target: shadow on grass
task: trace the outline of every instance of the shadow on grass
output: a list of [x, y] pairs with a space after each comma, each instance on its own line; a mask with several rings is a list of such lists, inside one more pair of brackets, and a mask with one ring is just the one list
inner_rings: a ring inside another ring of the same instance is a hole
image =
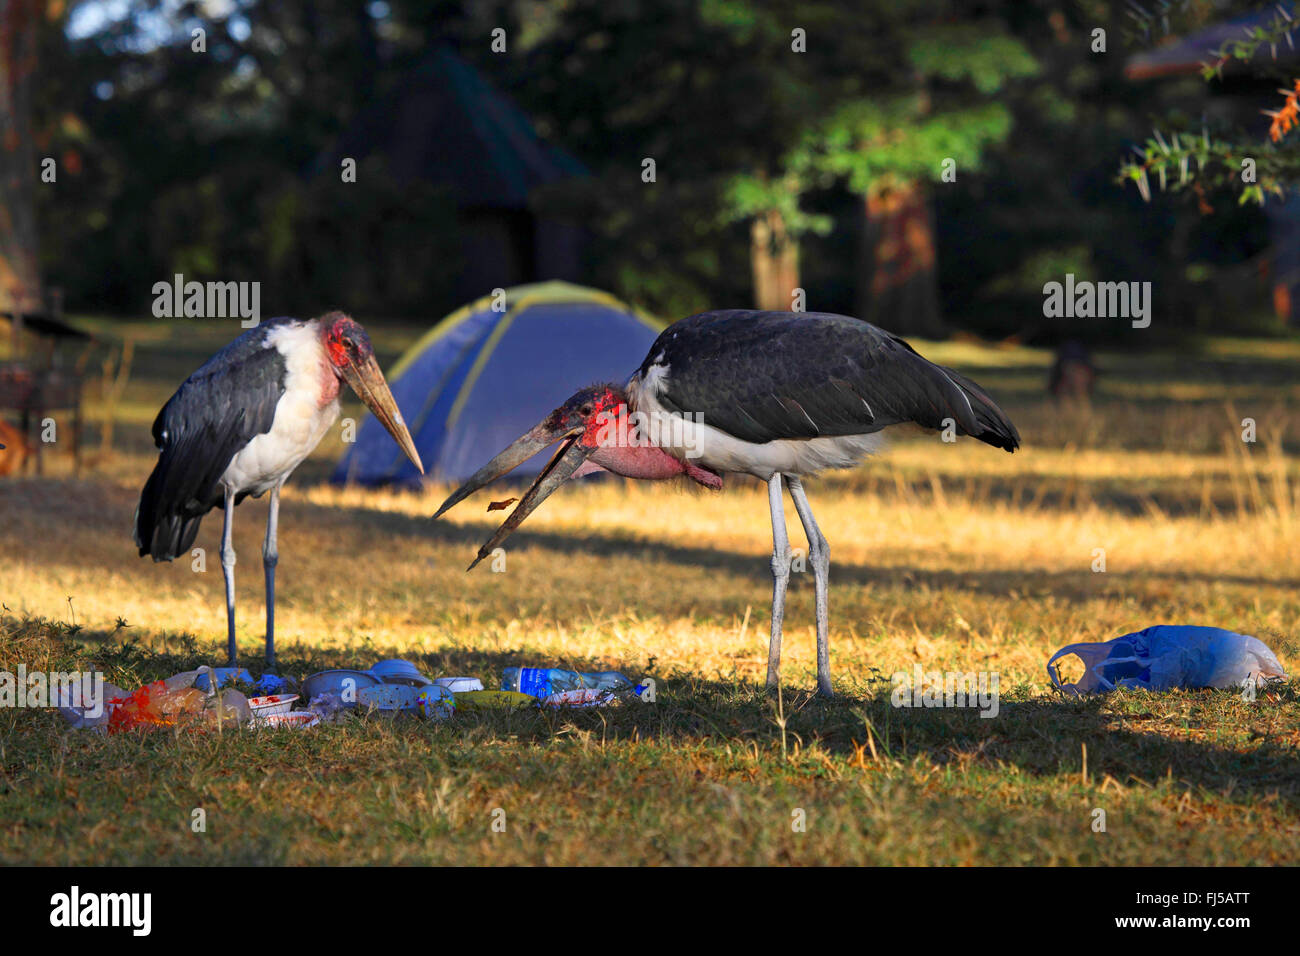
[[[1115, 591], [1114, 578], [1094, 574], [1084, 565], [1077, 571], [1004, 570], [962, 571], [907, 568], [875, 568], [835, 561], [835, 541], [831, 535], [831, 587], [850, 585], [900, 589], [923, 588], [939, 591], [963, 591], [1004, 596], [1015, 590], [1022, 594], [1042, 591], [1066, 602], [1083, 603]], [[714, 572], [771, 581], [768, 556], [664, 542], [625, 535], [576, 535], [570, 532], [533, 531], [526, 524], [509, 539], [512, 547], [540, 547], [558, 556], [635, 557], [676, 564], [706, 573]], [[467, 566], [491, 532], [486, 529], [361, 508], [330, 507], [294, 502], [324, 515], [331, 515], [371, 535], [377, 533], [394, 542], [432, 540], [461, 549]], [[1244, 575], [1144, 570], [1127, 578], [1177, 584], [1210, 583], [1249, 587], [1300, 589], [1300, 578], [1277, 579]], [[1131, 595], [1140, 606], [1145, 601], [1141, 595]], [[472, 573], [487, 574], [486, 567]], [[1149, 601], [1162, 604], [1164, 598]]]
[[[784, 690], [780, 704], [752, 682], [736, 676], [657, 672], [651, 660], [642, 669], [628, 668], [629, 677], [655, 679], [655, 701], [633, 699], [611, 708], [556, 711], [482, 711], [457, 713], [451, 725], [429, 725], [414, 717], [397, 719], [412, 734], [448, 730], [480, 740], [543, 743], [558, 736], [590, 732], [602, 741], [713, 748], [744, 752], [757, 748], [770, 757], [816, 749], [866, 771], [913, 764], [963, 771], [973, 765], [1044, 777], [1083, 778], [1084, 750], [1091, 784], [1110, 776], [1120, 785], [1154, 787], [1171, 778], [1195, 789], [1252, 794], [1300, 807], [1300, 755], [1286, 729], [1278, 736], [1278, 714], [1294, 713], [1300, 701], [1294, 680], [1249, 704], [1233, 693], [1211, 690], [1165, 693], [1124, 692], [1082, 700], [1033, 695], [1023, 686], [1002, 691], [995, 716], [983, 718], [975, 707], [908, 708], [894, 706], [888, 680], [880, 673], [831, 700], [817, 698], [805, 690]], [[0, 618], [0, 668], [14, 669], [16, 656], [68, 668], [92, 658], [111, 682], [127, 687], [209, 663], [219, 647], [205, 648], [183, 635], [161, 653], [123, 639], [120, 632], [79, 633], [71, 639], [60, 625]], [[428, 674], [494, 676], [526, 659], [522, 650], [480, 651], [465, 648], [416, 654], [399, 647], [374, 647], [374, 660], [405, 655]], [[280, 672], [300, 677], [323, 668], [368, 666], [353, 649], [282, 655]], [[578, 669], [604, 670], [604, 662], [577, 658], [564, 662]], [[251, 656], [240, 662], [260, 674], [260, 662]], [[39, 642], [48, 651], [35, 657], [31, 651]]]

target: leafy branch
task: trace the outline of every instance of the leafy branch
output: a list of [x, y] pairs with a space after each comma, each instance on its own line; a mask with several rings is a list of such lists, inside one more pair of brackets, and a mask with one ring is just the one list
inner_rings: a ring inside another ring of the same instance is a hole
[[1285, 42], [1289, 49], [1295, 49], [1291, 34], [1298, 26], [1292, 15], [1280, 3], [1275, 5], [1276, 12], [1267, 24], [1250, 27], [1243, 27], [1244, 39], [1234, 39], [1227, 41], [1211, 53], [1214, 61], [1202, 64], [1202, 75], [1207, 80], [1221, 77], [1223, 67], [1229, 60], [1250, 61], [1265, 46], [1269, 47], [1272, 60], [1276, 60], [1278, 45]]

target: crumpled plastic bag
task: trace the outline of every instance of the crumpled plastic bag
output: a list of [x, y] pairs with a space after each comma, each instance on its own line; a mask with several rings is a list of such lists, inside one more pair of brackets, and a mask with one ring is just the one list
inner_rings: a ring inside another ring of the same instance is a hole
[[[1257, 638], [1211, 627], [1183, 625], [1157, 625], [1105, 642], [1071, 644], [1057, 651], [1047, 662], [1048, 675], [1056, 688], [1072, 695], [1107, 692], [1119, 687], [1162, 691], [1177, 688], [1242, 688], [1249, 679], [1260, 688], [1271, 682], [1287, 679], [1282, 666], [1270, 648]], [[1076, 683], [1062, 683], [1054, 662], [1072, 653], [1084, 662], [1085, 672]]]
[[297, 682], [291, 678], [278, 675], [267, 672], [262, 675], [252, 686], [258, 695], [270, 695], [296, 693], [298, 689]]
[[103, 730], [107, 726], [113, 707], [112, 700], [127, 698], [127, 692], [109, 682], [103, 682], [101, 689], [101, 695], [98, 701], [80, 699], [80, 695], [65, 694], [61, 691], [57, 701], [59, 711], [69, 723], [72, 729], [92, 729]]
[[323, 722], [330, 723], [338, 722], [348, 715], [354, 705], [345, 703], [340, 695], [332, 692], [322, 692], [311, 699], [306, 709], [318, 715]]
[[[245, 695], [229, 688], [218, 694], [211, 690], [215, 675], [213, 669], [206, 666], [145, 685], [129, 693], [109, 683], [102, 684], [102, 700], [94, 701], [73, 699], [73, 695], [61, 695], [58, 701], [59, 711], [74, 729], [90, 729], [100, 732], [114, 733], [137, 728], [173, 727], [183, 723], [193, 727], [230, 727], [246, 722], [251, 714]], [[194, 686], [200, 677], [209, 689], [205, 691]]]

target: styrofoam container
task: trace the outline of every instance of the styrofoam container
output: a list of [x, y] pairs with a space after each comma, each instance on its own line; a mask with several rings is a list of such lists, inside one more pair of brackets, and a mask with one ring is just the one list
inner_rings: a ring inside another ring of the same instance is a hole
[[319, 714], [312, 711], [301, 711], [273, 714], [258, 718], [252, 722], [253, 726], [275, 729], [306, 729], [318, 725], [321, 719]]
[[478, 691], [484, 690], [484, 685], [480, 679], [472, 677], [445, 677], [434, 679], [433, 683], [454, 693]]
[[300, 699], [298, 695], [270, 695], [248, 698], [248, 704], [253, 717], [263, 717], [287, 713], [292, 710], [293, 704]]

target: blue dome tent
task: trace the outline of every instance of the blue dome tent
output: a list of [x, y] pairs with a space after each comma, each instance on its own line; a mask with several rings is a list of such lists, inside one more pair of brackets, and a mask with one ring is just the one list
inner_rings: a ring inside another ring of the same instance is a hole
[[[449, 315], [406, 351], [387, 377], [430, 479], [462, 481], [580, 388], [600, 381], [625, 382], [638, 367], [661, 327], [607, 293], [562, 282], [546, 282], [505, 289], [504, 302], [488, 295]], [[356, 442], [342, 458], [330, 479], [336, 483], [356, 482], [367, 485], [418, 483], [421, 477], [378, 422], [368, 415], [358, 430]], [[537, 474], [549, 458], [549, 450], [518, 467], [521, 475]]]

